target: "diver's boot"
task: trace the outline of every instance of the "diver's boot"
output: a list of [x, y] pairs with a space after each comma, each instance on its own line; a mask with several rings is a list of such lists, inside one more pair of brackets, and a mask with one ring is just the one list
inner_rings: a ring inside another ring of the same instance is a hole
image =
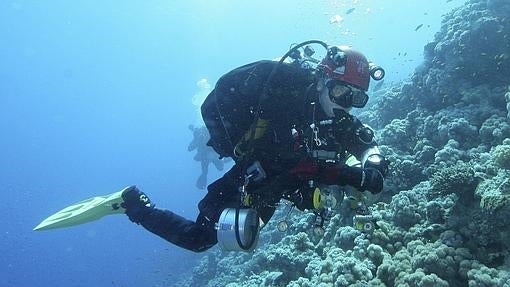
[[123, 203], [120, 205], [127, 210], [125, 212], [129, 219], [133, 222], [138, 224], [142, 221], [145, 216], [153, 210], [154, 206], [149, 199], [146, 194], [142, 192], [135, 186], [130, 186], [122, 193]]

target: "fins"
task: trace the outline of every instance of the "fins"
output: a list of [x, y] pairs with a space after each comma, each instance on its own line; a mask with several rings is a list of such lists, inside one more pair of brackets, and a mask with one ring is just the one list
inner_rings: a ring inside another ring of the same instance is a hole
[[89, 198], [67, 207], [61, 210], [45, 219], [33, 229], [34, 231], [45, 230], [68, 227], [77, 225], [97, 220], [107, 215], [124, 213], [125, 209], [120, 206], [123, 201], [122, 194], [129, 186], [120, 191], [106, 195]]

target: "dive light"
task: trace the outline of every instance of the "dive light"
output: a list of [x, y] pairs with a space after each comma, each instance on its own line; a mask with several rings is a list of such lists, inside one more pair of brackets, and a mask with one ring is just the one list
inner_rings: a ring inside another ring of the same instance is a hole
[[369, 63], [369, 71], [370, 75], [374, 80], [379, 81], [383, 79], [385, 75], [385, 72], [383, 68], [373, 63]]

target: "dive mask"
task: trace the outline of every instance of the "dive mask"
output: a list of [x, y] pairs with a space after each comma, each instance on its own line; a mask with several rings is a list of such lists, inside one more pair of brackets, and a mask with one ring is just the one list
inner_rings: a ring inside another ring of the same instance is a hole
[[358, 108], [363, 108], [367, 103], [369, 98], [367, 94], [363, 90], [356, 88], [352, 86], [336, 80], [327, 80], [326, 85], [329, 91], [329, 96], [330, 100], [344, 108], [349, 108], [353, 107]]

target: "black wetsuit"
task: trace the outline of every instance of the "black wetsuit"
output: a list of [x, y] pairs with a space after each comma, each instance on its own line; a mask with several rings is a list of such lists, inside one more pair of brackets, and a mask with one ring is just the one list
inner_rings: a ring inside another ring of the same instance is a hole
[[[310, 125], [313, 122], [317, 123], [327, 118], [316, 100], [315, 80], [311, 72], [293, 64], [284, 64], [279, 67], [270, 84], [267, 101], [263, 102], [261, 117], [268, 120], [269, 124], [263, 136], [254, 143], [254, 150], [250, 160], [259, 160], [267, 175], [266, 179], [259, 182], [250, 182], [247, 189], [252, 196], [251, 208], [255, 208], [263, 221], [267, 222], [274, 213], [275, 205], [286, 193], [304, 187], [310, 178], [310, 169], [319, 168], [311, 177], [326, 184], [355, 185], [361, 181], [361, 176], [358, 170], [337, 164], [304, 165], [304, 177], [301, 163], [308, 162], [316, 163], [321, 161], [311, 155], [311, 150], [330, 151], [336, 152], [335, 158], [339, 160], [348, 153], [359, 158], [364, 151], [376, 144], [359, 139], [359, 131], [365, 128], [358, 120], [348, 114], [344, 115], [346, 119], [340, 133], [334, 131], [339, 125], [325, 125], [320, 128], [316, 138]], [[215, 226], [223, 209], [231, 207], [239, 207], [241, 203], [240, 187], [243, 183], [247, 164], [243, 161], [238, 161], [225, 175], [208, 186], [208, 192], [198, 205], [200, 213], [195, 221], [191, 221], [169, 211], [152, 208], [135, 219], [148, 230], [181, 247], [197, 252], [206, 250], [217, 243]], [[239, 93], [252, 94], [255, 99], [260, 95], [267, 78], [276, 63], [272, 61], [260, 61], [236, 69], [224, 75], [217, 83], [210, 96], [216, 93]], [[256, 108], [258, 101], [251, 99], [249, 103], [240, 103], [240, 106]], [[231, 152], [232, 144], [224, 143], [219, 152]], [[240, 129], [236, 132], [238, 138], [247, 131]], [[229, 118], [225, 116], [223, 124], [230, 125], [237, 123], [225, 123]], [[318, 138], [322, 143], [319, 148], [315, 143]], [[229, 112], [245, 112], [241, 108]], [[252, 121], [254, 117], [249, 117], [246, 121]]]

